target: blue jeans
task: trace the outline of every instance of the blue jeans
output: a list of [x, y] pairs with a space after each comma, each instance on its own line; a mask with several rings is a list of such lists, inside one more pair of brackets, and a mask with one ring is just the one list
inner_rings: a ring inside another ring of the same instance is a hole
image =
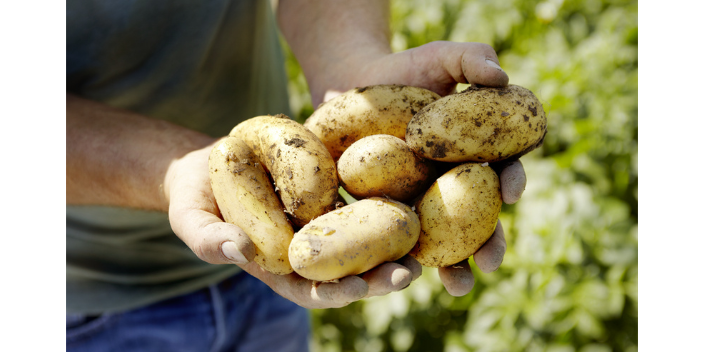
[[242, 272], [218, 284], [202, 290], [131, 311], [92, 317], [81, 315], [67, 315], [67, 351], [136, 351], [167, 351], [171, 352], [188, 351], [200, 352], [207, 351], [273, 352], [282, 351], [290, 352], [308, 351], [310, 334], [310, 318], [307, 310], [281, 297], [260, 281], [246, 273]]

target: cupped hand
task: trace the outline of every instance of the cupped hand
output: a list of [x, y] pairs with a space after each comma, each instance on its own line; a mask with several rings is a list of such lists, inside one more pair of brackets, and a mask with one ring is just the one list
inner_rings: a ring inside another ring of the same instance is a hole
[[[335, 82], [322, 82], [311, 87], [314, 104], [326, 101], [351, 88], [379, 84], [399, 84], [426, 88], [444, 96], [454, 92], [458, 83], [478, 84], [493, 87], [503, 87], [508, 85], [509, 79], [505, 71], [500, 67], [497, 55], [491, 46], [480, 43], [459, 43], [438, 41], [397, 53], [380, 55], [366, 60], [363, 67]], [[526, 184], [526, 176], [520, 160], [492, 165], [499, 175], [503, 201], [508, 204], [513, 204], [520, 199]], [[486, 273], [494, 271], [501, 265], [506, 249], [506, 243], [502, 226], [499, 221], [492, 236], [474, 255], [475, 262], [481, 271]], [[454, 265], [439, 269], [439, 275], [448, 293], [454, 296], [461, 296], [470, 292], [474, 284], [474, 277], [467, 259]]]
[[318, 81], [311, 82], [310, 87], [314, 107], [352, 88], [380, 84], [399, 84], [425, 88], [444, 96], [454, 92], [458, 83], [478, 84], [493, 87], [503, 87], [508, 85], [509, 78], [500, 66], [497, 54], [491, 46], [481, 43], [459, 43], [443, 41], [437, 41], [397, 53], [376, 55], [357, 59], [358, 65], [346, 65], [347, 70]]
[[203, 148], [189, 153], [179, 159], [172, 162], [168, 170], [164, 184], [164, 193], [169, 203], [169, 219], [173, 230], [180, 239], [202, 260], [212, 264], [236, 264], [271, 287], [275, 292], [301, 306], [308, 308], [326, 308], [341, 307], [362, 298], [383, 295], [406, 288], [414, 279], [420, 276], [422, 268], [419, 263], [409, 256], [393, 263], [384, 263], [361, 275], [342, 278], [338, 282], [322, 283], [306, 279], [295, 273], [284, 275], [271, 274], [254, 262], [255, 246], [243, 230], [222, 220], [209, 182], [208, 159], [214, 143]]
[[286, 275], [278, 275], [272, 274], [263, 269], [255, 263], [251, 262], [243, 266], [244, 270], [264, 282], [280, 295], [303, 307], [311, 309], [330, 308], [339, 308], [361, 299], [376, 296], [380, 296], [406, 288], [421, 275], [422, 267], [415, 259], [407, 256], [396, 262], [390, 262], [382, 264], [363, 274], [348, 276], [332, 282], [322, 282], [312, 281], [304, 278], [294, 272]]

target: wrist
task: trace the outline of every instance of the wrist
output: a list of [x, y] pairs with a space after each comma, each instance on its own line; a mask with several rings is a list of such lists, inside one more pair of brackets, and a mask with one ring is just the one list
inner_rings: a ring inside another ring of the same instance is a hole
[[313, 98], [314, 105], [322, 102], [325, 92], [330, 90], [343, 91], [356, 87], [357, 83], [354, 79], [359, 72], [367, 67], [369, 62], [374, 61], [380, 57], [391, 53], [389, 21], [390, 9], [388, 1], [374, 0], [335, 1], [305, 0], [301, 1], [280, 1], [278, 7], [278, 20], [280, 28], [304, 72]]

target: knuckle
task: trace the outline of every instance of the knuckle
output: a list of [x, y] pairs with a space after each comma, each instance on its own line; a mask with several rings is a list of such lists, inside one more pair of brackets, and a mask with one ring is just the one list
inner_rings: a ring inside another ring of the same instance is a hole
[[207, 262], [211, 264], [218, 264], [218, 261], [214, 257], [211, 248], [206, 244], [205, 239], [201, 239], [198, 243], [194, 244], [191, 248], [195, 255], [201, 260]]

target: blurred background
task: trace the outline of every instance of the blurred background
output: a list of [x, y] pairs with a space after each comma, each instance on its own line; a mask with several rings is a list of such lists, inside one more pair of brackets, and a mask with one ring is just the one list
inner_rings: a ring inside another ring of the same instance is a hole
[[[532, 90], [543, 103], [548, 119], [548, 132], [543, 147], [521, 158], [529, 181], [523, 197], [516, 205], [504, 205], [500, 217], [505, 230], [508, 247], [502, 266], [492, 274], [482, 274], [470, 260], [477, 282], [471, 294], [459, 299], [446, 294], [435, 269], [425, 268], [422, 277], [401, 292], [354, 303], [342, 309], [313, 310], [313, 352], [353, 351], [523, 351], [578, 352], [637, 351], [638, 328], [638, 1], [573, 0], [522, 1], [398, 0], [392, 2], [392, 47], [396, 52], [437, 40], [484, 42], [493, 46], [511, 82]], [[289, 51], [287, 67], [290, 78], [291, 103], [298, 120], [303, 122], [313, 111], [302, 71]]]

